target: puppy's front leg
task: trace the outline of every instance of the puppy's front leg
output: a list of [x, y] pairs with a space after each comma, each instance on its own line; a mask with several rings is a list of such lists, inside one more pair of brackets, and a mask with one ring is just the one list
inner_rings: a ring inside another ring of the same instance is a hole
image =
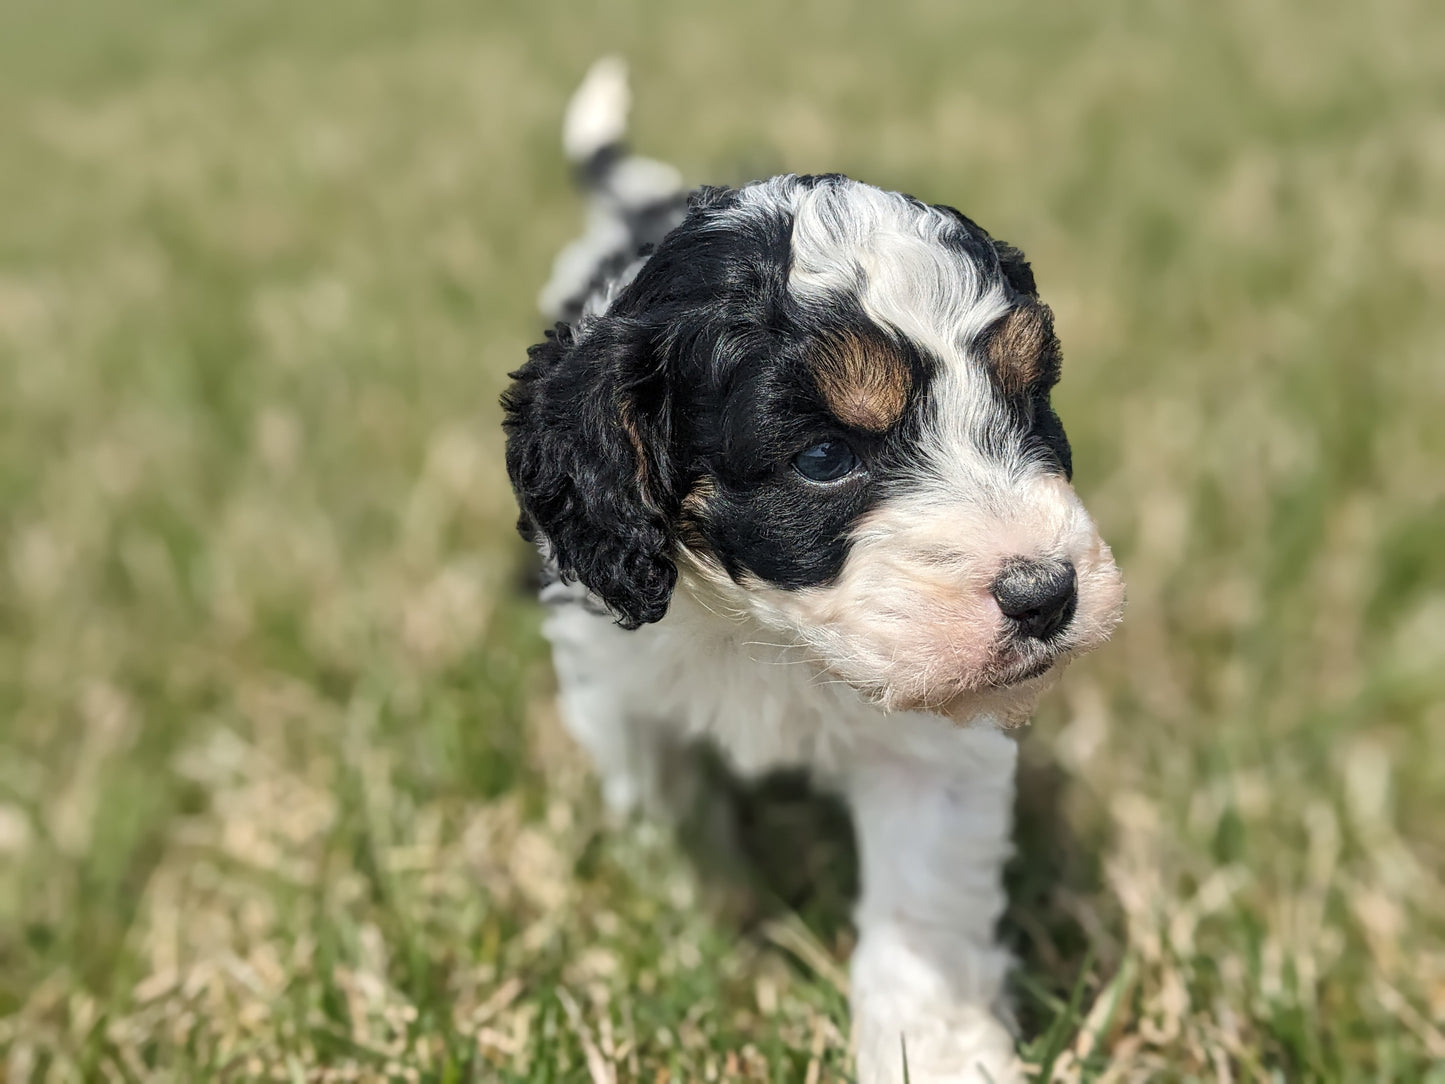
[[576, 602], [581, 593], [573, 584], [553, 584], [544, 590], [543, 599], [557, 606], [543, 628], [552, 644], [559, 689], [558, 704], [565, 727], [590, 755], [600, 779], [605, 800], [613, 813], [628, 814], [639, 810], [657, 818], [670, 819], [688, 809], [695, 771], [684, 753], [682, 739], [665, 718], [649, 716], [638, 685], [643, 681], [635, 635], [619, 629], [611, 618], [590, 612]]
[[857, 913], [860, 939], [852, 964], [852, 1008], [860, 1084], [903, 1084], [905, 1052], [911, 1084], [1006, 1083], [1022, 1079], [1011, 1034], [998, 1015], [1009, 956], [995, 941], [995, 926], [1006, 903], [1000, 874], [1010, 851], [1011, 812], [1016, 753], [1014, 742], [988, 724], [943, 732], [941, 721], [914, 717], [900, 729], [920, 728], [926, 737], [914, 746], [905, 732], [897, 744], [864, 749], [848, 770], [845, 786], [855, 819], [862, 869], [862, 894]]

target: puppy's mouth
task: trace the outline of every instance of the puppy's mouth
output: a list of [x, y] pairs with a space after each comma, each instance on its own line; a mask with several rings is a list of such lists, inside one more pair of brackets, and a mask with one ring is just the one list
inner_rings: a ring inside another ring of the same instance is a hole
[[1073, 656], [1073, 652], [1039, 644], [1031, 645], [1011, 644], [1001, 648], [992, 663], [985, 668], [936, 686], [926, 694], [900, 697], [895, 690], [886, 687], [873, 694], [873, 698], [893, 710], [922, 710], [952, 715], [1002, 694], [1018, 694], [1029, 700], [1046, 685], [1046, 679], [1061, 669]]
[[995, 672], [989, 684], [996, 688], [1010, 688], [1042, 677], [1060, 663], [1068, 659], [1069, 655], [1064, 652], [1046, 651], [1048, 652], [1030, 652], [1027, 656], [999, 667]]

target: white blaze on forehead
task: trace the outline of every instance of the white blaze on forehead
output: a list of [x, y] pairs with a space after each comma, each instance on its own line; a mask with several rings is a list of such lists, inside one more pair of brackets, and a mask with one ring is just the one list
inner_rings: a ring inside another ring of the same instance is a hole
[[1000, 272], [979, 265], [953, 241], [965, 227], [948, 213], [868, 185], [843, 180], [806, 187], [785, 176], [741, 190], [739, 208], [783, 210], [792, 214], [790, 289], [801, 299], [823, 301], [855, 296], [866, 314], [881, 326], [892, 330], [929, 353], [939, 365], [932, 384], [933, 408], [920, 444], [917, 482], [945, 500], [967, 499], [999, 504], [1033, 471], [1022, 453], [1016, 421], [1003, 404], [983, 363], [974, 356], [974, 342], [1011, 307], [1009, 293]]
[[794, 208], [790, 286], [799, 297], [856, 296], [869, 316], [937, 356], [944, 363], [961, 359], [972, 340], [1008, 307], [1001, 280], [986, 280], [982, 269], [949, 242], [963, 227], [947, 213], [910, 201], [903, 196], [854, 182], [823, 184], [800, 193]]

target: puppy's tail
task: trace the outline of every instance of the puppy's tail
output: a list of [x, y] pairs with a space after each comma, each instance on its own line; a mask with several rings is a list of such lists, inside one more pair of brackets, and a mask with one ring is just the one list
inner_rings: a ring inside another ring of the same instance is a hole
[[656, 243], [680, 220], [686, 203], [681, 173], [668, 164], [629, 153], [625, 140], [631, 99], [625, 62], [620, 57], [605, 57], [595, 62], [570, 100], [564, 118], [561, 144], [589, 204], [588, 227], [584, 235], [567, 246], [557, 257], [550, 280], [538, 296], [539, 307], [548, 319], [575, 320], [594, 295], [609, 295], [619, 273], [636, 258], [639, 248]]
[[584, 183], [594, 183], [605, 175], [608, 166], [622, 154], [631, 100], [626, 63], [619, 57], [609, 55], [595, 62], [568, 103], [564, 117], [562, 141], [567, 158], [578, 168]]

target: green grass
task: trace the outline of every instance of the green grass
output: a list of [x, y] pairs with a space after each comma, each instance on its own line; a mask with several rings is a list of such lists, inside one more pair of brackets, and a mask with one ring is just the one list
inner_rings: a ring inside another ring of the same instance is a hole
[[777, 832], [835, 885], [820, 896], [766, 875], [701, 874], [677, 843], [643, 827], [608, 827], [583, 761], [559, 731], [501, 459], [496, 396], [538, 329], [531, 299], [580, 215], [556, 147], [563, 99], [593, 56], [618, 49], [634, 63], [637, 143], [700, 181], [740, 180], [762, 171], [839, 169], [960, 208], [1029, 252], [1066, 344], [1060, 408], [1074, 440], [1079, 486], [1126, 569], [1130, 610], [1115, 643], [1072, 669], [1031, 730], [1008, 936], [1023, 960], [1016, 987], [1031, 1058], [1047, 1080], [1445, 1080], [1445, 305], [1445, 15], [1424, 0], [1388, 0], [1336, 10], [1299, 2], [1028, 4], [605, 5], [568, 14], [510, 0], [285, 4], [277, 0], [14, 0], [0, 8], [0, 1063], [0, 1080], [810, 1081], [847, 1078], [845, 854], [786, 800]]

